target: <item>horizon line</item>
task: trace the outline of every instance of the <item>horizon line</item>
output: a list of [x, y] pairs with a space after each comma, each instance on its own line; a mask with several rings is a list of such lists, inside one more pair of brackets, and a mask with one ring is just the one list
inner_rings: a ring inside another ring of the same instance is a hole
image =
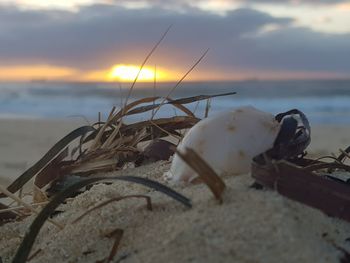
[[[300, 81], [350, 81], [350, 77], [326, 77], [324, 78], [253, 78], [235, 79], [229, 80], [225, 79], [221, 80], [216, 79], [210, 80], [185, 80], [181, 82], [185, 83], [223, 83], [228, 82], [226, 83], [243, 82], [277, 82]], [[0, 84], [9, 83], [35, 83], [39, 84], [48, 83], [63, 83], [82, 84], [86, 83], [87, 84], [132, 84], [132, 81], [93, 81], [75, 80], [43, 79], [34, 79], [30, 80], [0, 80]], [[155, 83], [158, 85], [172, 83], [176, 83], [178, 80], [171, 80], [169, 81], [161, 81]], [[154, 85], [154, 82], [148, 81], [137, 81], [137, 84], [141, 84]]]

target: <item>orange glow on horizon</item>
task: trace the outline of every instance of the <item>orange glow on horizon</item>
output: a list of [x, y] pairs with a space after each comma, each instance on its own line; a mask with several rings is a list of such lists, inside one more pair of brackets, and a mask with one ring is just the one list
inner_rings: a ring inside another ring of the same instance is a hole
[[0, 81], [25, 81], [41, 79], [43, 80], [64, 79], [69, 79], [73, 76], [77, 74], [77, 70], [71, 68], [51, 66], [49, 65], [33, 65], [29, 66], [10, 66], [8, 67], [0, 66]]
[[[139, 66], [118, 64], [109, 69], [93, 70], [84, 70], [66, 67], [62, 67], [46, 65], [0, 66], [0, 81], [35, 81], [39, 80], [48, 81], [66, 81], [89, 82], [133, 82], [139, 70]], [[221, 81], [252, 80], [275, 80], [308, 79], [341, 79], [348, 78], [348, 75], [333, 73], [335, 72], [315, 72], [293, 71], [252, 71], [248, 71], [241, 69], [228, 69], [224, 71], [216, 69], [202, 70], [192, 72], [184, 81], [186, 82], [199, 81]], [[153, 82], [156, 74], [156, 82], [177, 82], [183, 75], [186, 69], [177, 68], [171, 71], [161, 68], [156, 69], [147, 66], [143, 68], [137, 81], [140, 82]]]
[[[52, 65], [27, 65], [5, 66], [0, 66], [0, 81], [34, 81], [38, 80], [53, 81], [71, 81], [104, 82], [118, 81], [123, 82], [133, 82], [139, 70], [139, 66], [118, 64], [109, 69], [93, 70], [82, 70], [74, 68], [54, 66]], [[165, 70], [161, 68], [155, 70], [154, 68], [148, 67], [144, 67], [140, 73], [138, 80], [140, 82], [153, 82], [155, 78], [157, 82], [168, 81], [174, 81], [178, 79], [179, 74], [172, 71]]]
[[149, 67], [143, 67], [140, 72], [140, 66], [130, 65], [119, 64], [114, 66], [113, 66], [111, 70], [108, 72], [107, 76], [107, 80], [112, 81], [130, 82], [135, 80], [136, 76], [138, 81], [143, 82], [151, 82], [155, 80], [159, 81], [163, 81], [167, 79], [168, 74], [163, 70], [156, 69]]

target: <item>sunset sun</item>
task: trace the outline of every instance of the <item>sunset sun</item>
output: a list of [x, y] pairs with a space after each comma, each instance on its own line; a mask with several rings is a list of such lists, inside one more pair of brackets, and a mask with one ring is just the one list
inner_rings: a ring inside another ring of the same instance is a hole
[[[133, 81], [136, 77], [139, 72], [140, 68], [139, 66], [131, 65], [126, 65], [121, 64], [113, 66], [108, 75], [109, 80], [129, 81]], [[147, 67], [143, 67], [138, 77], [139, 82], [140, 81], [153, 81], [155, 77], [156, 73], [154, 69]], [[163, 75], [161, 72], [157, 72], [157, 78], [161, 77]]]

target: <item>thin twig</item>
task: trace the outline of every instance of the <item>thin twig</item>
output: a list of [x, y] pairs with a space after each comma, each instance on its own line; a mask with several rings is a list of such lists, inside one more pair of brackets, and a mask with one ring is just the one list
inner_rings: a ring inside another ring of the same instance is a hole
[[155, 115], [159, 110], [161, 106], [165, 103], [167, 99], [174, 91], [182, 82], [193, 70], [203, 59], [206, 55], [208, 53], [209, 49], [208, 48], [196, 62], [183, 76], [169, 92], [165, 98], [162, 101], [158, 107], [152, 115], [151, 119], [153, 119]]
[[106, 261], [107, 263], [111, 262], [116, 254], [121, 240], [124, 232], [122, 229], [117, 229], [113, 231], [110, 234], [111, 236], [115, 238], [112, 248], [108, 257]]
[[41, 252], [42, 252], [42, 248], [41, 250], [40, 248], [33, 253], [33, 254], [28, 257], [27, 261], [29, 262], [30, 261], [35, 257]]
[[97, 149], [100, 144], [100, 141], [102, 137], [105, 130], [109, 124], [112, 119], [113, 119], [113, 114], [116, 108], [117, 107], [113, 106], [112, 110], [111, 110], [106, 122], [103, 125], [100, 129], [96, 136], [95, 137], [93, 142], [89, 150], [89, 151], [93, 151], [93, 150]]
[[[1, 209], [0, 212], [0, 214], [3, 213], [11, 211], [15, 211], [20, 209], [27, 208], [24, 206], [18, 206], [14, 207], [10, 207], [5, 209]], [[44, 202], [32, 204], [29, 205], [33, 206], [31, 207], [38, 206], [44, 205], [48, 203], [48, 201], [46, 201]]]
[[193, 111], [194, 116], [199, 107], [200, 103], [200, 101], [197, 101], [197, 102]]
[[150, 120], [150, 123], [162, 131], [170, 136], [175, 138], [176, 139], [180, 139], [181, 141], [182, 137], [179, 136], [171, 133], [161, 127], [154, 122], [155, 121]]
[[138, 72], [132, 84], [126, 97], [125, 103], [124, 105], [124, 109], [130, 97], [134, 87], [144, 66], [148, 60], [158, 47], [168, 33], [172, 26], [171, 24], [163, 34], [159, 40], [152, 49], [146, 57], [142, 63]]
[[88, 210], [81, 215], [72, 222], [72, 224], [74, 224], [81, 220], [83, 218], [88, 214], [111, 203], [113, 202], [117, 202], [124, 199], [131, 198], [143, 198], [146, 200], [147, 204], [147, 208], [148, 210], [152, 210], [152, 206], [151, 199], [149, 196], [143, 195], [129, 195], [125, 196], [122, 196], [114, 198], [112, 198], [106, 201], [101, 203], [94, 207]]
[[211, 101], [212, 100], [208, 99], [206, 105], [204, 118], [207, 118], [209, 114], [209, 112], [211, 105]]
[[[156, 86], [157, 82], [156, 84], [157, 80], [157, 67], [155, 64], [154, 69], [154, 76], [153, 91], [153, 97], [156, 97]], [[152, 109], [152, 116], [154, 112], [154, 109]], [[153, 102], [153, 105], [155, 105], [155, 99]]]

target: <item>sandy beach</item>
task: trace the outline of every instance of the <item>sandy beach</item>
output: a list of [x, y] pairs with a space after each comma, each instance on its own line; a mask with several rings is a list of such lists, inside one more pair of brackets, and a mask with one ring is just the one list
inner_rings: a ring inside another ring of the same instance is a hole
[[17, 119], [1, 119], [0, 136], [0, 182], [6, 185], [22, 173], [43, 156], [47, 151], [51, 147], [60, 139], [75, 128], [86, 124], [86, 122], [77, 120], [63, 120]]
[[[194, 206], [190, 209], [159, 193], [131, 183], [118, 183], [110, 185], [97, 185], [64, 205], [60, 206], [60, 210], [65, 211], [54, 218], [66, 227], [62, 230], [48, 223], [44, 225], [31, 252], [40, 251], [30, 262], [98, 262], [108, 256], [114, 241], [105, 235], [118, 228], [124, 231], [120, 246], [113, 262], [340, 262], [341, 252], [333, 244], [349, 249], [350, 224], [344, 221], [329, 217], [317, 210], [287, 199], [269, 190], [260, 191], [249, 188], [254, 180], [247, 174], [236, 176], [226, 176], [224, 180], [227, 186], [223, 204], [219, 205], [205, 185], [176, 186], [173, 188], [192, 200]], [[36, 161], [59, 139], [75, 128], [85, 124], [84, 121], [2, 120], [0, 128], [0, 182], [5, 185], [13, 180]], [[307, 151], [313, 157], [333, 153], [338, 154], [338, 149], [350, 145], [350, 126], [312, 126], [312, 143]], [[8, 223], [0, 228], [0, 255], [4, 263], [10, 261], [34, 217], [32, 216], [20, 222]], [[109, 198], [128, 194], [146, 194], [152, 198], [153, 211], [147, 210], [144, 200], [130, 199], [111, 204], [94, 212], [73, 225], [74, 219], [90, 208]], [[113, 173], [143, 176], [167, 184], [161, 175], [169, 169], [170, 162], [158, 162], [154, 164]]]
[[18, 0], [0, 0], [0, 263], [292, 263], [350, 263], [350, 0], [201, 0], [195, 1], [173, 0], [76, 0], [72, 1]]

